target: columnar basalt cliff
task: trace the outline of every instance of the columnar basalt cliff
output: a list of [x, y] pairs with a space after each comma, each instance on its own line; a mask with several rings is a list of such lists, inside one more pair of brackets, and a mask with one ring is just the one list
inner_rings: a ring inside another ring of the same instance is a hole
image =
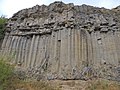
[[48, 6], [44, 5], [41, 6], [37, 5], [31, 8], [22, 10], [14, 14], [12, 18], [10, 18], [6, 26], [6, 34], [3, 41], [1, 49], [1, 55], [4, 56], [11, 55], [15, 58], [11, 62], [16, 64], [20, 64], [22, 68], [26, 69], [26, 73], [38, 79], [88, 79], [94, 77], [101, 77], [116, 80], [120, 80], [120, 8], [119, 6], [111, 10], [103, 8], [99, 8], [86, 5], [77, 6], [72, 4], [73, 3], [67, 4], [62, 3], [64, 2], [54, 2]]

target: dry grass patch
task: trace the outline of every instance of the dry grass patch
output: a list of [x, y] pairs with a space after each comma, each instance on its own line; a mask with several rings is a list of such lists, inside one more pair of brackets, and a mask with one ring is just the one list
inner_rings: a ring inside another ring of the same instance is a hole
[[11, 87], [10, 85], [9, 90], [23, 89], [24, 90], [61, 90], [55, 86], [50, 85], [47, 81], [23, 81], [17, 80], [19, 81], [15, 80], [12, 84], [11, 82]]
[[97, 79], [95, 80], [89, 81], [88, 84], [88, 88], [87, 86], [86, 90], [120, 90], [120, 83], [119, 82], [111, 81], [103, 79]]

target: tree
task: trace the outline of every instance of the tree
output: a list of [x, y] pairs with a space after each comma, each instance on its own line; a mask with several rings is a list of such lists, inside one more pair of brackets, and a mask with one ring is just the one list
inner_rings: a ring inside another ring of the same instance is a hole
[[7, 22], [7, 18], [6, 18], [3, 16], [1, 16], [0, 19], [0, 40], [4, 38], [4, 33], [5, 31], [4, 32], [5, 24]]

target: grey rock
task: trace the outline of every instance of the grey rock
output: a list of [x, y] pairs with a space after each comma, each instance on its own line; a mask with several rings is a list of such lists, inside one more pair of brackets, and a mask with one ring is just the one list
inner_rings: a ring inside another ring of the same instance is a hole
[[104, 32], [108, 32], [108, 28], [101, 28], [101, 30], [99, 31]]
[[67, 4], [59, 1], [49, 4], [51, 5], [40, 5], [42, 6], [37, 5], [31, 8], [24, 9], [19, 11], [12, 16], [8, 21], [6, 27], [6, 34], [0, 49], [1, 56], [8, 56], [15, 52], [13, 62], [17, 63], [22, 62], [20, 66], [15, 72], [21, 79], [30, 78], [38, 80], [45, 79], [51, 80], [58, 79], [62, 79], [66, 80], [71, 79], [81, 79], [88, 80], [96, 77], [100, 77], [112, 80], [120, 81], [119, 58], [120, 60], [120, 26], [119, 11], [119, 7], [115, 8], [111, 10], [108, 9], [95, 7], [87, 5], [80, 5], [82, 6], [71, 4], [73, 3]]

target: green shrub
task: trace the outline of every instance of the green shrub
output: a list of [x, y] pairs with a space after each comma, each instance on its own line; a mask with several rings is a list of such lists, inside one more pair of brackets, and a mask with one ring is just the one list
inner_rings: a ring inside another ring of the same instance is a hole
[[13, 67], [11, 66], [2, 59], [0, 59], [0, 90], [6, 90], [7, 86], [9, 85], [10, 81], [9, 81], [12, 76], [13, 72]]
[[4, 33], [5, 31], [4, 32], [5, 24], [7, 22], [7, 18], [3, 17], [0, 17], [0, 40], [3, 39], [4, 35]]

